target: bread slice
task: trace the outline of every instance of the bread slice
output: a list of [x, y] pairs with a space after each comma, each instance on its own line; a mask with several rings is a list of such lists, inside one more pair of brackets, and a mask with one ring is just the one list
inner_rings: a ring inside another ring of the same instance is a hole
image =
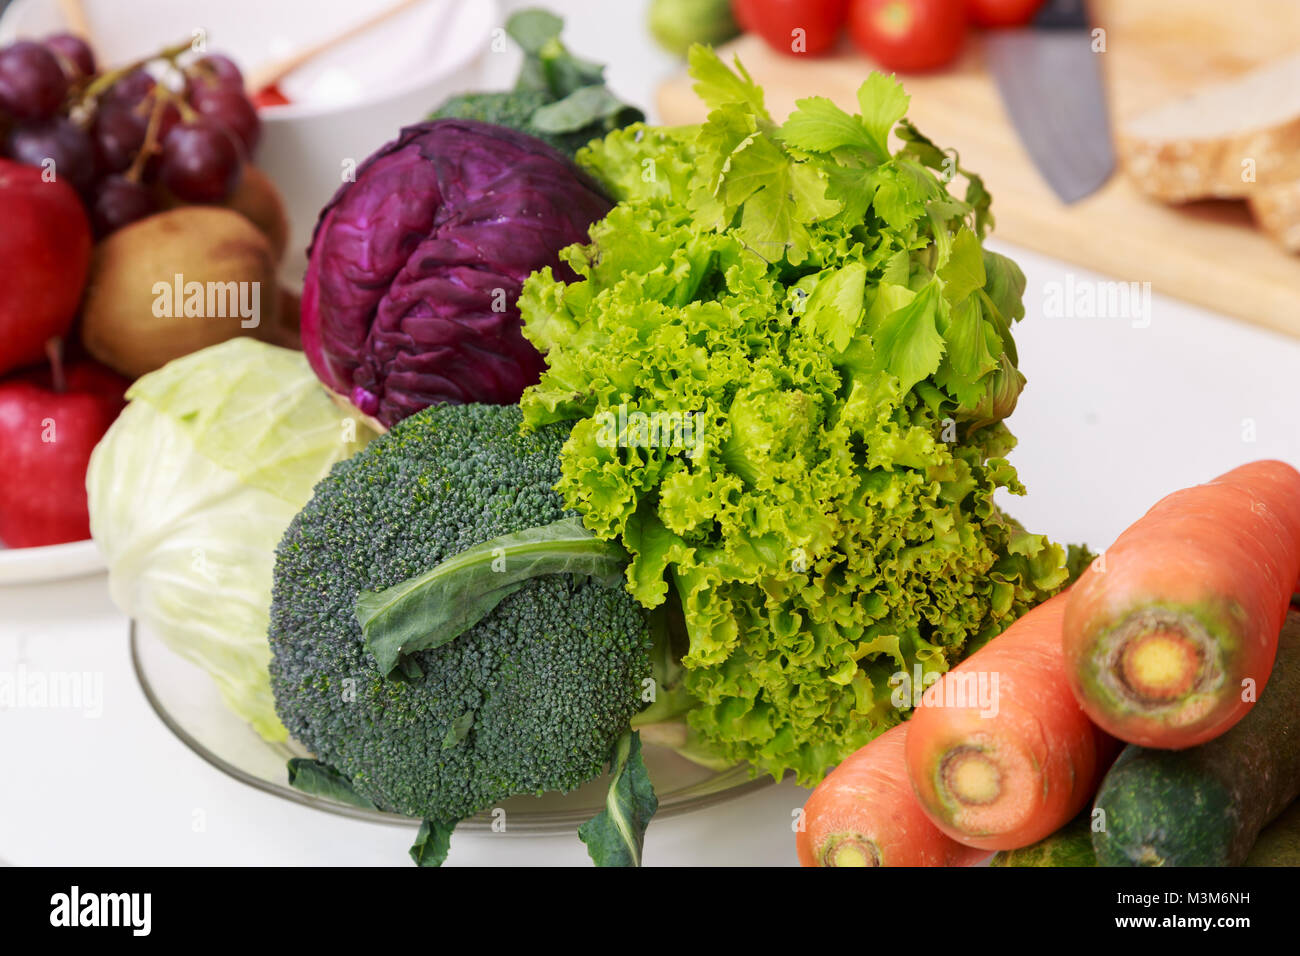
[[1164, 201], [1178, 202], [1211, 198], [1242, 198], [1254, 194], [1259, 187], [1281, 186], [1300, 179], [1300, 55], [1292, 55], [1230, 80], [1211, 84], [1177, 100], [1133, 118], [1121, 127], [1117, 139], [1121, 160], [1132, 181], [1141, 191]]
[[1290, 253], [1300, 253], [1300, 179], [1277, 185], [1260, 185], [1249, 195], [1249, 206], [1259, 226]]

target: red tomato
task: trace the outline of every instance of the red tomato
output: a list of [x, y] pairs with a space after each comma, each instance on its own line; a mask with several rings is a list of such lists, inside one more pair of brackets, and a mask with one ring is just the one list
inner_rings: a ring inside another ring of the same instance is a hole
[[966, 10], [971, 23], [980, 27], [993, 28], [1021, 26], [1029, 22], [1043, 5], [1044, 0], [966, 0]]
[[745, 30], [759, 34], [776, 51], [791, 55], [820, 54], [834, 46], [847, 19], [850, 0], [732, 0], [733, 12], [738, 24]]
[[947, 65], [960, 53], [966, 31], [966, 13], [963, 0], [853, 0], [849, 18], [850, 33], [856, 45], [885, 68], [905, 72], [931, 70]]
[[731, 5], [733, 17], [743, 32], [750, 33], [756, 30], [752, 9], [754, 0], [731, 0]]

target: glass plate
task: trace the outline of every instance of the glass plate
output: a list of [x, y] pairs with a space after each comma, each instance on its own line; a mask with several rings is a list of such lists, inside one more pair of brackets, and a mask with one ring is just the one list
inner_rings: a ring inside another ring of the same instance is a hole
[[[202, 669], [169, 650], [147, 627], [132, 620], [130, 631], [132, 662], [143, 693], [164, 724], [195, 753], [217, 769], [253, 787], [291, 801], [345, 817], [406, 827], [417, 825], [419, 821], [397, 814], [363, 809], [298, 791], [287, 784], [286, 762], [291, 758], [311, 755], [295, 742], [269, 744], [224, 705], [211, 679]], [[752, 779], [743, 765], [720, 772], [703, 768], [667, 749], [647, 744], [643, 754], [660, 802], [657, 819], [717, 805], [771, 784], [771, 777]], [[506, 814], [508, 834], [568, 833], [603, 809], [607, 787], [605, 778], [599, 778], [570, 793], [514, 797], [499, 804]], [[493, 817], [484, 812], [460, 824], [458, 830], [490, 831]]]

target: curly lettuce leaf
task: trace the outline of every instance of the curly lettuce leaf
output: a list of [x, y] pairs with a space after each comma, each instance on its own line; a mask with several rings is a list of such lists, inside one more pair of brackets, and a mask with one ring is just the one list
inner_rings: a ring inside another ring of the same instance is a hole
[[[1023, 277], [1011, 262], [981, 248], [991, 218], [983, 183], [903, 120], [908, 97], [894, 79], [875, 75], [861, 87], [856, 114], [817, 98], [804, 101], [782, 127], [773, 123], [751, 78], [697, 48], [691, 66], [711, 112], [702, 126], [662, 131], [644, 127], [613, 134], [580, 157], [597, 177], [618, 184], [619, 205], [591, 230], [591, 244], [563, 254], [578, 279], [567, 283], [546, 270], [527, 281], [521, 301], [526, 336], [546, 354], [548, 369], [521, 401], [527, 425], [572, 419], [558, 490], [592, 533], [627, 548], [627, 587], [646, 608], [680, 601], [687, 631], [681, 684], [696, 701], [687, 714], [690, 730], [711, 755], [779, 776], [791, 770], [806, 784], [906, 715], [911, 701], [895, 702], [891, 680], [898, 671], [941, 672], [1065, 584], [1065, 550], [1020, 528], [993, 503], [996, 491], [1024, 492], [1005, 457], [1015, 442], [1001, 421], [1014, 407], [1024, 381], [1016, 366], [1010, 325], [1022, 316]], [[696, 426], [685, 446], [653, 441], [635, 419], [687, 415]], [[968, 181], [964, 199], [948, 188], [957, 175]], [[627, 425], [609, 442], [610, 415]], [[644, 178], [643, 167], [670, 174]]]

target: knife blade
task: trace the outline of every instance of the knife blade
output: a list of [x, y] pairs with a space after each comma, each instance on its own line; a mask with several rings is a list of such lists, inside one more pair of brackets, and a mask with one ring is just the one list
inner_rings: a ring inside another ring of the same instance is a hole
[[1063, 203], [1070, 204], [1090, 195], [1109, 179], [1115, 167], [1115, 155], [1098, 53], [1093, 53], [1091, 29], [1084, 0], [1049, 0], [1029, 27], [988, 32], [986, 42], [989, 65], [1013, 125], [1040, 173]]

